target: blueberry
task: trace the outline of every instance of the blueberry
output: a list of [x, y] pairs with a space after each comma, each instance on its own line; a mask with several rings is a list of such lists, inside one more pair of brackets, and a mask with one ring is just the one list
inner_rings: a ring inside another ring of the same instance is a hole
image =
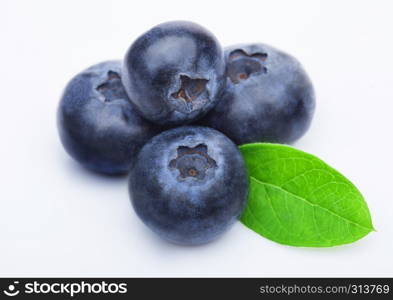
[[216, 39], [209, 31], [194, 23], [182, 21], [164, 23], [153, 28], [141, 36], [132, 44], [127, 53], [124, 60], [122, 81], [130, 98], [142, 115], [153, 122], [165, 125], [182, 125], [194, 121], [202, 116], [215, 105], [218, 100], [217, 95], [225, 84], [225, 65], [221, 47]]
[[128, 171], [141, 147], [152, 137], [160, 131], [157, 127], [140, 117], [132, 106], [122, 86], [120, 75], [121, 61], [108, 61], [93, 66], [76, 75], [68, 84], [63, 94], [58, 110], [58, 127], [61, 140], [67, 152], [76, 160], [89, 169], [106, 174], [120, 174]]
[[227, 84], [217, 105], [199, 124], [212, 127], [222, 132], [238, 144], [257, 142], [268, 142], [291, 143], [300, 138], [309, 128], [313, 116], [315, 105], [315, 99], [313, 87], [307, 75], [298, 61], [293, 57], [279, 50], [264, 44], [251, 44], [230, 47], [225, 50]]
[[242, 211], [246, 201], [248, 186], [248, 180], [244, 162], [240, 153], [234, 143], [218, 131], [206, 127], [186, 126], [165, 131], [152, 139], [143, 147], [138, 156], [137, 162], [130, 173], [129, 184], [129, 190], [132, 203], [135, 210], [144, 223], [160, 236], [172, 242], [180, 244], [191, 245], [206, 243], [216, 238], [230, 227], [238, 218]]

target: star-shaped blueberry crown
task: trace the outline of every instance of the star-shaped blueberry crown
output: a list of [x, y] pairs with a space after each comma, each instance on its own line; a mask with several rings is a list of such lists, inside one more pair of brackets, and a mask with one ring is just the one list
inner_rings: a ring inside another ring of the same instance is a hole
[[181, 178], [193, 177], [194, 178], [201, 179], [205, 178], [207, 170], [211, 168], [216, 168], [217, 164], [215, 160], [209, 156], [207, 146], [204, 144], [200, 144], [194, 147], [180, 146], [177, 149], [177, 157], [169, 162], [169, 167], [178, 169]]
[[229, 54], [227, 66], [227, 75], [234, 84], [237, 84], [247, 79], [254, 74], [267, 73], [267, 68], [263, 64], [266, 60], [268, 56], [266, 53], [256, 53], [249, 55], [244, 50], [239, 49], [233, 51]]
[[180, 75], [179, 79], [179, 83], [180, 87], [177, 91], [171, 94], [171, 98], [174, 100], [173, 104], [177, 109], [183, 113], [189, 113], [193, 111], [197, 110], [204, 106], [206, 103], [210, 101], [209, 94], [207, 87], [209, 80], [201, 78], [191, 78], [185, 75]]
[[122, 85], [120, 75], [116, 72], [110, 70], [110, 71], [107, 72], [107, 77], [105, 81], [96, 88], [97, 91], [102, 94], [103, 98], [104, 98], [104, 102], [108, 102], [112, 101], [116, 99], [127, 99], [127, 96], [125, 91]]

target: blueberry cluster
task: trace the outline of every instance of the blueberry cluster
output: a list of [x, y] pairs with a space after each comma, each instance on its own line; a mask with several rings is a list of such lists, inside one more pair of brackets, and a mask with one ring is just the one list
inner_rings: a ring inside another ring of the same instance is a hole
[[307, 75], [297, 60], [288, 54], [263, 44], [251, 44], [232, 46], [223, 50], [215, 37], [203, 27], [191, 22], [177, 21], [158, 25], [142, 35], [131, 45], [123, 61], [108, 61], [93, 66], [76, 75], [68, 84], [61, 99], [58, 111], [58, 129], [63, 146], [72, 157], [86, 167], [94, 171], [107, 174], [129, 174], [129, 191], [134, 209], [145, 224], [162, 237], [172, 242], [191, 245], [205, 243], [214, 239], [228, 229], [240, 216], [247, 200], [248, 186], [247, 170], [236, 145], [255, 142], [291, 143], [301, 137], [309, 127], [314, 112], [315, 102], [313, 87]]

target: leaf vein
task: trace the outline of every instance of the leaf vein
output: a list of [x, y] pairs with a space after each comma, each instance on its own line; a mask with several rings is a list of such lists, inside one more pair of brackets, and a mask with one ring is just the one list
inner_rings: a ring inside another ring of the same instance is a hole
[[251, 179], [262, 185], [266, 185], [280, 190], [291, 195], [296, 198], [312, 206], [317, 206], [322, 209], [325, 210], [336, 217], [342, 219], [347, 222], [351, 223], [361, 228], [366, 229], [371, 231], [373, 229], [364, 226], [346, 218], [337, 214], [329, 209], [314, 203], [310, 202], [310, 201], [295, 194], [287, 190], [282, 187], [274, 185], [269, 183], [263, 182], [259, 180], [252, 176], [250, 176]]

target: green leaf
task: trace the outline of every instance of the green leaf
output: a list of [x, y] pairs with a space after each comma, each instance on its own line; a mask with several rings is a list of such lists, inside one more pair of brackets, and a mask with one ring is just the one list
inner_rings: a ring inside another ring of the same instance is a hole
[[362, 195], [352, 183], [337, 171], [329, 166], [321, 160], [314, 156], [285, 145], [257, 143], [240, 146], [240, 150], [246, 162], [250, 178], [250, 188], [248, 202], [241, 219], [246, 226], [261, 235], [273, 241], [286, 245], [306, 247], [328, 247], [355, 242], [369, 233], [373, 228], [370, 213]]

